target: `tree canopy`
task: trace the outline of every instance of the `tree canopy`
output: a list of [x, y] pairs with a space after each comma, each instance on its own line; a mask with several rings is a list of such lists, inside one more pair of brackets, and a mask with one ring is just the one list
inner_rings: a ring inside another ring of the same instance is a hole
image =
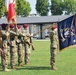
[[69, 15], [71, 13], [75, 13], [76, 11], [76, 0], [51, 0], [51, 11], [52, 15], [59, 15], [63, 14], [63, 11], [66, 11], [66, 13], [64, 13]]
[[49, 6], [48, 0], [37, 0], [36, 5], [36, 9], [37, 13], [38, 13], [42, 16], [43, 16], [47, 15], [49, 10], [48, 9], [48, 4]]
[[76, 11], [76, 0], [64, 0], [63, 4], [64, 8], [63, 7], [64, 11], [66, 11], [65, 15], [66, 14], [75, 13]]
[[16, 4], [17, 7], [16, 8], [17, 15], [23, 17], [28, 16], [31, 10], [31, 8], [29, 2], [28, 2], [25, 0], [15, 0], [17, 1]]
[[2, 0], [0, 0], [0, 18], [4, 16], [5, 8], [4, 1]]
[[[16, 0], [16, 15], [18, 16], [25, 17], [23, 16], [28, 16], [30, 14], [31, 10], [31, 8], [29, 2], [28, 2], [25, 0]], [[0, 18], [4, 16], [6, 16], [6, 11], [7, 13], [5, 5], [5, 0], [0, 0]]]
[[61, 15], [63, 13], [62, 4], [62, 0], [51, 0], [51, 11], [52, 15]]
[[[75, 13], [76, 11], [76, 0], [50, 0], [51, 2], [50, 10], [51, 10], [52, 15], [59, 15], [63, 14], [63, 11], [66, 11], [65, 15], [66, 14]], [[31, 11], [31, 8], [29, 2], [28, 2], [25, 0], [16, 0], [16, 12], [17, 16], [19, 16], [24, 17], [29, 15]], [[45, 16], [48, 14], [49, 8], [48, 10], [49, 5], [49, 1], [47, 0], [36, 0], [36, 9], [37, 13], [41, 15], [41, 16]], [[5, 0], [0, 0], [0, 18], [6, 15], [6, 11], [4, 10], [6, 9], [5, 6]]]

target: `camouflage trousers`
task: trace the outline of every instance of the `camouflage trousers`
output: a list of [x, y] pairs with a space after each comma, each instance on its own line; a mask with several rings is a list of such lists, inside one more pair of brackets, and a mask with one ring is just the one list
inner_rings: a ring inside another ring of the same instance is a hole
[[24, 58], [25, 64], [28, 64], [30, 59], [30, 55], [31, 53], [30, 48], [28, 44], [25, 45], [25, 50], [24, 55], [25, 57]]
[[4, 57], [2, 57], [2, 67], [4, 71], [8, 66], [8, 49], [7, 48], [5, 49], [3, 48], [4, 53], [5, 53]]
[[15, 46], [10, 46], [10, 62], [11, 68], [17, 67], [16, 66], [17, 54], [17, 47]]
[[56, 62], [56, 57], [58, 53], [58, 50], [55, 48], [51, 48], [50, 53], [51, 51], [50, 63], [51, 67], [54, 67]]
[[23, 61], [24, 54], [23, 53], [23, 46], [20, 42], [20, 44], [18, 44], [18, 49], [17, 54], [18, 52], [18, 65], [22, 65]]
[[9, 50], [8, 52], [7, 40], [3, 40], [3, 45], [2, 49], [5, 54], [4, 57], [0, 58], [2, 59], [2, 66], [3, 70], [7, 68], [8, 66], [8, 54]]

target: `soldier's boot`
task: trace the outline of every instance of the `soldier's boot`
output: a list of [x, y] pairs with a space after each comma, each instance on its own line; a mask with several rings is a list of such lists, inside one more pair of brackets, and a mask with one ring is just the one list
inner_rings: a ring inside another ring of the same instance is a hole
[[29, 64], [29, 62], [26, 62], [26, 64]]
[[25, 65], [29, 64], [29, 62], [25, 62]]
[[27, 59], [26, 58], [25, 65], [29, 64], [29, 59]]
[[57, 70], [59, 69], [55, 67], [51, 67], [51, 70]]
[[16, 66], [13, 66], [10, 68], [15, 69], [16, 69]]
[[20, 63], [19, 62], [18, 66], [24, 66], [24, 64]]
[[12, 70], [5, 68], [5, 69], [3, 70], [7, 72]]

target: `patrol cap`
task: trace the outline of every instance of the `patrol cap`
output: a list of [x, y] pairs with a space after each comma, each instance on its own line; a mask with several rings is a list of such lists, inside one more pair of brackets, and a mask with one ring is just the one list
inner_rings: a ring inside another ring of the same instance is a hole
[[14, 28], [16, 26], [14, 24], [10, 24], [10, 28]]
[[23, 27], [26, 28], [28, 27], [28, 24], [24, 24]]
[[17, 28], [20, 29], [22, 27], [19, 25], [17, 25]]
[[3, 23], [1, 26], [3, 30], [5, 30], [7, 25], [8, 24]]

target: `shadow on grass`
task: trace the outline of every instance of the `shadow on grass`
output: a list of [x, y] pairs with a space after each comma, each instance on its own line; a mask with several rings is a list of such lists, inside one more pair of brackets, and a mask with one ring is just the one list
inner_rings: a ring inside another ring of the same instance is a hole
[[2, 64], [0, 62], [0, 71], [4, 71], [2, 69]]
[[[16, 70], [50, 70], [50, 67], [44, 66], [25, 66], [21, 67], [17, 67]], [[2, 64], [0, 64], [0, 71], [4, 71], [2, 69]], [[9, 64], [9, 68], [10, 70], [10, 66]]]
[[50, 67], [40, 66], [24, 66], [26, 67], [21, 68], [23, 67], [17, 68], [17, 70], [50, 70]]

